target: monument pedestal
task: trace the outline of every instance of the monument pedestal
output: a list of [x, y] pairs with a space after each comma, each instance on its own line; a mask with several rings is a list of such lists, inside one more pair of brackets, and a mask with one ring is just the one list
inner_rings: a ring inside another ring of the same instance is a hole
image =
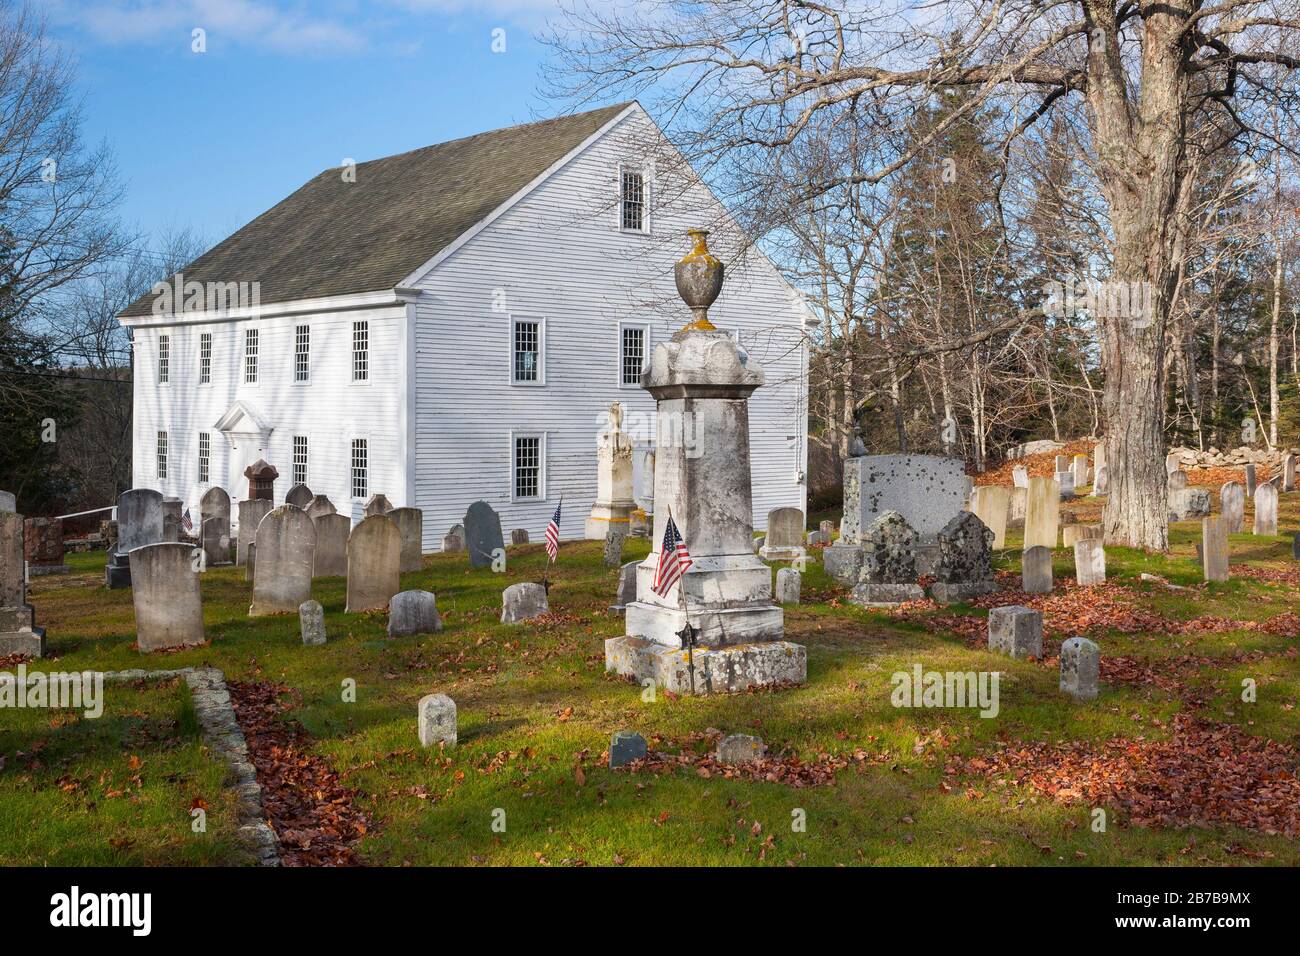
[[129, 558], [128, 554], [114, 551], [110, 554], [105, 569], [105, 586], [109, 589], [131, 588], [131, 580]]
[[29, 604], [20, 606], [0, 608], [0, 657], [12, 655], [24, 655], [39, 658], [45, 655], [45, 637], [43, 629], [35, 626], [33, 609]]
[[630, 516], [636, 505], [633, 496], [633, 445], [629, 436], [622, 429], [623, 408], [620, 402], [609, 404], [607, 426], [599, 436], [597, 480], [597, 497], [585, 524], [584, 534], [587, 540], [604, 540], [610, 530], [630, 531]]
[[850, 594], [850, 601], [855, 604], [867, 607], [890, 607], [903, 603], [925, 599], [925, 591], [919, 584], [873, 583], [863, 583], [855, 586]]
[[974, 597], [998, 591], [1000, 587], [993, 581], [969, 582], [940, 582], [933, 583], [930, 587], [930, 596], [936, 603], [945, 604], [958, 603]]
[[717, 647], [697, 647], [691, 655], [679, 647], [670, 647], [642, 638], [626, 636], [605, 640], [606, 669], [641, 683], [651, 679], [655, 687], [679, 694], [689, 694], [691, 690], [690, 663], [694, 662], [694, 689], [697, 694], [732, 693], [759, 686], [803, 684], [806, 680], [806, 649], [801, 645], [782, 640]]

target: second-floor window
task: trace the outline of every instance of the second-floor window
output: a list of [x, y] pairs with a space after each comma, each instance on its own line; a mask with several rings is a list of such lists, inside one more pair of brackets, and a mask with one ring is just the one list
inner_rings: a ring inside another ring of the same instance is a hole
[[198, 482], [210, 482], [210, 433], [202, 432], [198, 434]]
[[369, 355], [368, 321], [354, 321], [353, 326], [352, 371], [352, 382], [368, 381]]
[[259, 333], [257, 329], [245, 329], [244, 369], [244, 382], [248, 384], [254, 384], [258, 382]]
[[300, 383], [310, 382], [310, 325], [300, 325], [295, 327], [294, 372], [294, 381]]
[[307, 436], [293, 436], [292, 460], [293, 476], [293, 485], [307, 484], [308, 444]]
[[645, 231], [646, 216], [645, 189], [644, 175], [641, 171], [623, 168], [620, 173], [620, 225], [623, 230], [641, 232]]
[[212, 348], [212, 333], [202, 333], [200, 337], [199, 374], [199, 384], [209, 384], [211, 380]]
[[512, 382], [517, 383], [540, 383], [542, 379], [543, 326], [541, 320], [516, 318], [512, 322]]
[[166, 334], [160, 334], [158, 342], [158, 383], [165, 384], [169, 382], [170, 360], [170, 336]]

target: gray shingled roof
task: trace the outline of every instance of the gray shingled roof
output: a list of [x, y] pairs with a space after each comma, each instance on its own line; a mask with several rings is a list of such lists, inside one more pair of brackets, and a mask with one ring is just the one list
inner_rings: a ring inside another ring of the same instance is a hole
[[[260, 282], [260, 301], [264, 304], [300, 299], [390, 289], [480, 221], [629, 105], [624, 103], [587, 112], [480, 134], [358, 164], [355, 183], [344, 182], [339, 167], [326, 170], [181, 270], [187, 282]], [[154, 297], [148, 293], [122, 312], [122, 316], [149, 315]]]

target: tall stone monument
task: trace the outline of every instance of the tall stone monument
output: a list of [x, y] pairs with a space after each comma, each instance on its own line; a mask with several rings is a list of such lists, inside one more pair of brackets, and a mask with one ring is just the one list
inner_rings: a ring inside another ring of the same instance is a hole
[[[707, 250], [707, 231], [691, 230], [694, 248], [675, 268], [677, 290], [694, 314], [694, 320], [656, 349], [641, 384], [656, 398], [658, 419], [679, 422], [682, 427], [657, 429], [652, 552], [637, 569], [637, 598], [626, 608], [626, 636], [606, 640], [606, 669], [677, 692], [715, 693], [781, 683], [802, 683], [806, 678], [806, 648], [783, 640], [783, 610], [773, 603], [771, 569], [754, 553], [753, 540], [748, 398], [765, 381], [761, 370], [750, 367], [732, 338], [709, 322], [706, 311], [721, 291], [724, 265]], [[669, 515], [681, 532], [694, 564], [663, 597], [651, 587]], [[688, 445], [677, 437], [688, 430], [695, 440]]]
[[24, 517], [12, 511], [0, 509], [0, 657], [16, 654], [43, 657], [45, 646], [43, 629], [35, 626], [34, 609], [25, 601], [24, 546]]
[[597, 497], [585, 524], [585, 536], [587, 540], [603, 540], [612, 528], [628, 532], [630, 515], [635, 506], [633, 495], [633, 444], [629, 435], [622, 428], [624, 410], [620, 402], [611, 402], [608, 409], [608, 427], [599, 435], [597, 453]]

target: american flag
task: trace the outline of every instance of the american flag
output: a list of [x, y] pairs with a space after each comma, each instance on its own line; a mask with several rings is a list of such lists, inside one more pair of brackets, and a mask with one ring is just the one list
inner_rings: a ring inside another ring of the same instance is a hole
[[186, 508], [181, 520], [182, 525], [186, 533], [192, 533], [193, 529], [193, 522], [189, 510]]
[[683, 539], [671, 515], [669, 515], [652, 586], [652, 590], [661, 597], [665, 596], [682, 575], [693, 563]]
[[559, 526], [561, 518], [562, 498], [545, 530], [545, 548], [550, 560], [554, 561], [558, 558], [559, 535]]

